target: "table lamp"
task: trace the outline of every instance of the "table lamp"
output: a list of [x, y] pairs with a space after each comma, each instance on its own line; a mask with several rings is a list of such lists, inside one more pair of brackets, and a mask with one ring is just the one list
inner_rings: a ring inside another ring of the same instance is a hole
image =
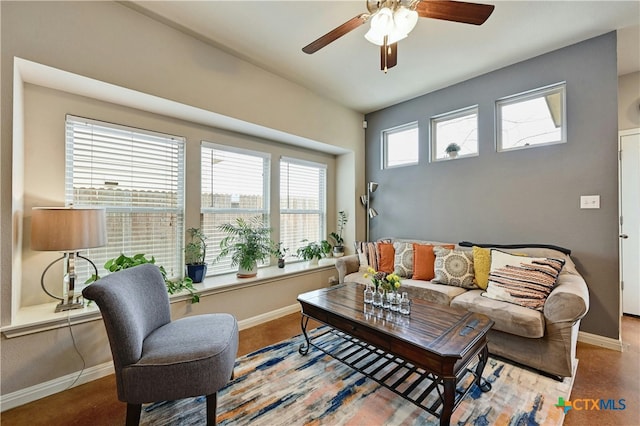
[[[97, 276], [97, 268], [91, 260], [78, 254], [80, 250], [104, 246], [106, 242], [106, 215], [104, 209], [88, 208], [38, 207], [32, 209], [31, 234], [31, 249], [39, 251], [57, 251], [63, 253], [62, 257], [55, 260], [45, 268], [41, 277], [41, 285], [44, 292], [51, 297], [61, 301], [56, 307], [55, 312], [65, 311], [82, 308], [84, 304], [74, 294], [76, 276], [75, 265], [76, 258], [82, 258], [92, 265]], [[64, 260], [65, 270], [63, 290], [63, 297], [55, 296], [46, 289], [44, 282], [45, 273], [59, 260]]]

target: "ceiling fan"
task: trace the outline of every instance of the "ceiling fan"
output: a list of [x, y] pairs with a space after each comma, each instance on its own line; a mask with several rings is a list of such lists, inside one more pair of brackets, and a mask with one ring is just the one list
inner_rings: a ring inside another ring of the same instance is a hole
[[366, 0], [368, 13], [362, 13], [352, 18], [304, 47], [302, 51], [308, 54], [314, 53], [370, 20], [371, 27], [364, 37], [369, 41], [380, 46], [381, 60], [381, 69], [385, 72], [397, 64], [397, 42], [406, 37], [415, 26], [419, 17], [430, 18], [477, 25], [483, 24], [494, 10], [494, 5], [481, 4], [456, 1], [424, 0]]

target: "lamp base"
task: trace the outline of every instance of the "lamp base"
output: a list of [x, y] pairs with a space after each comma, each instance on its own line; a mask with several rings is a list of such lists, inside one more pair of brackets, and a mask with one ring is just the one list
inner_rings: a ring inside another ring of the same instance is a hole
[[60, 302], [57, 306], [56, 304], [55, 312], [63, 312], [76, 309], [80, 309], [84, 308], [84, 304], [81, 302], [71, 302], [63, 303], [65, 302]]

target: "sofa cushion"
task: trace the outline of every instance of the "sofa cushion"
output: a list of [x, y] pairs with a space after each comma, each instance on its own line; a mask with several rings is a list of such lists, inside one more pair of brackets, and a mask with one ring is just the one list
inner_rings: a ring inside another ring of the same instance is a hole
[[466, 309], [469, 311], [484, 314], [491, 318], [495, 323], [492, 329], [529, 338], [540, 338], [544, 336], [545, 328], [545, 320], [542, 312], [513, 304], [491, 299], [482, 296], [482, 289], [470, 290], [454, 298], [451, 303], [451, 307], [457, 307]]
[[436, 283], [455, 286], [470, 289], [477, 288], [474, 279], [473, 257], [472, 252], [436, 247], [434, 251], [436, 258], [434, 266], [435, 277], [432, 282]]
[[[366, 271], [367, 267], [371, 267], [377, 271], [378, 267], [379, 254], [378, 253], [377, 242], [371, 242], [361, 241], [356, 241], [354, 244], [356, 252], [358, 256], [360, 264], [360, 269]], [[380, 242], [391, 242], [391, 239], [382, 239], [377, 241]]]
[[394, 252], [394, 273], [400, 277], [405, 278], [411, 278], [413, 273], [413, 260], [414, 256], [413, 251], [413, 244], [405, 242], [393, 242]]
[[373, 269], [377, 270], [378, 266], [377, 261], [377, 250], [376, 243], [374, 242], [356, 241], [354, 245], [359, 258], [360, 266], [362, 268], [372, 267]]
[[488, 285], [489, 276], [491, 265], [491, 253], [490, 249], [473, 246], [472, 252], [473, 254], [473, 261], [474, 267], [475, 281], [477, 286], [482, 289], [486, 289]]
[[[416, 280], [432, 280], [435, 276], [434, 268], [435, 260], [434, 245], [430, 244], [425, 244], [413, 243], [413, 269], [412, 278]], [[445, 244], [437, 246], [445, 248], [453, 249], [454, 245]]]
[[392, 243], [382, 242], [377, 242], [378, 262], [378, 267], [377, 271], [389, 273], [394, 273], [394, 260], [395, 254], [394, 247]]
[[525, 307], [542, 311], [546, 300], [551, 291], [556, 284], [558, 276], [564, 265], [564, 260], [552, 258], [517, 256], [497, 250], [491, 249], [491, 270], [489, 276], [489, 283], [483, 296], [497, 300], [505, 301]]
[[401, 284], [400, 291], [407, 291], [411, 298], [416, 298], [432, 302], [443, 305], [449, 306], [454, 299], [467, 291], [464, 288], [435, 283], [432, 281], [426, 281], [411, 279], [402, 279]]

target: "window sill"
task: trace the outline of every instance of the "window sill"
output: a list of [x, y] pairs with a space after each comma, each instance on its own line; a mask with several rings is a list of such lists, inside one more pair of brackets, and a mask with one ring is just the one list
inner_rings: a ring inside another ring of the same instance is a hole
[[[100, 311], [94, 303], [83, 308], [64, 312], [54, 313], [57, 302], [23, 307], [18, 310], [11, 324], [0, 328], [0, 332], [7, 338], [13, 338], [101, 319]], [[204, 282], [194, 285], [198, 294], [202, 298], [215, 294], [232, 291], [243, 288], [267, 284], [288, 277], [310, 274], [322, 270], [334, 268], [334, 264], [324, 265], [309, 265], [305, 262], [288, 264], [283, 268], [272, 266], [259, 269], [257, 277], [240, 279], [236, 277], [235, 273], [204, 278]], [[178, 294], [170, 295], [170, 304], [190, 300], [190, 294], [185, 291]]]

